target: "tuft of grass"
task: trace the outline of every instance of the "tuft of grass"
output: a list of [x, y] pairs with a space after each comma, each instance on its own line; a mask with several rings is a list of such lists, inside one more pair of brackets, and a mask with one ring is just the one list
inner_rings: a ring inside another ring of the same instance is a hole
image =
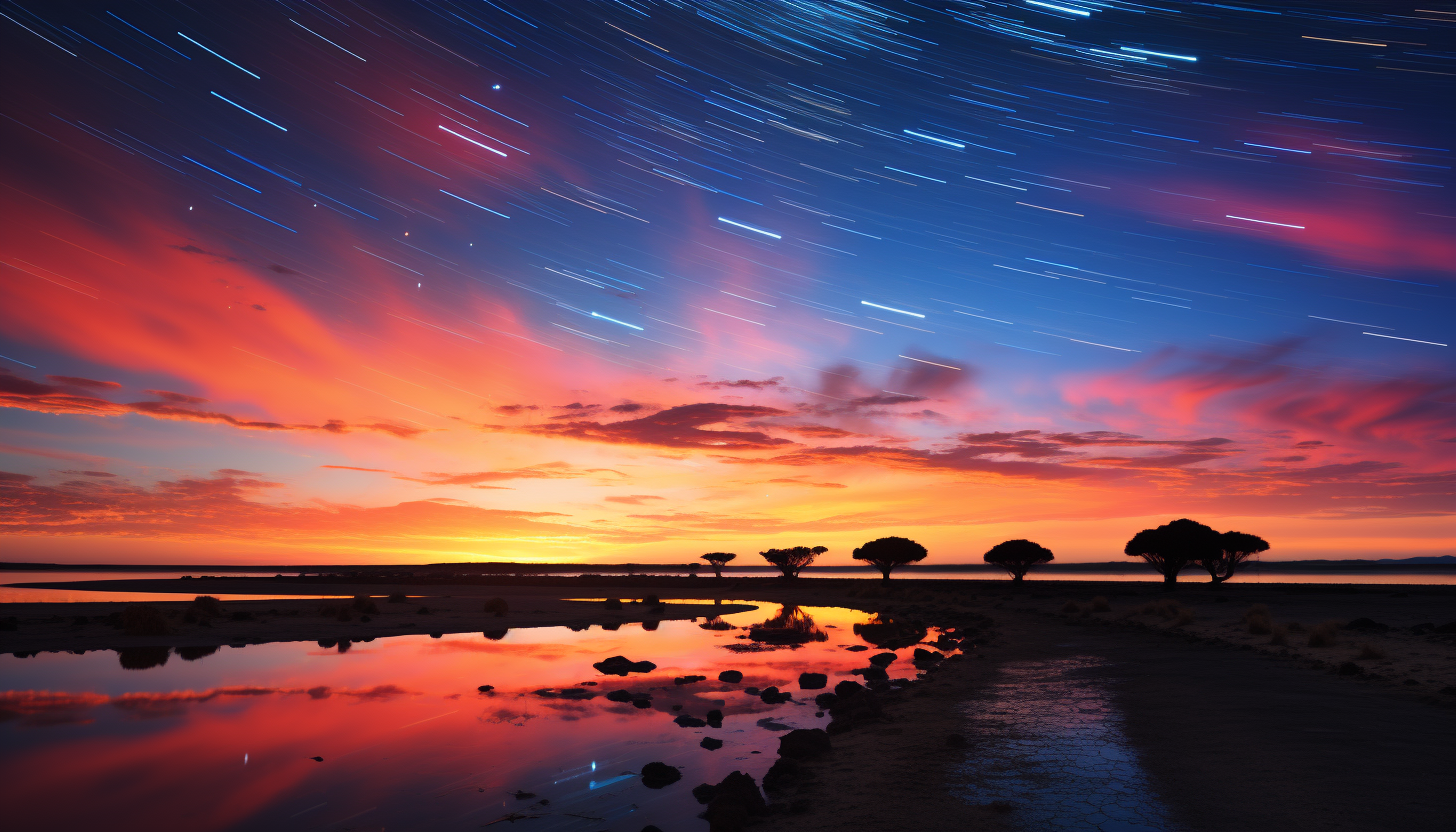
[[1248, 632], [1255, 635], [1268, 635], [1273, 632], [1274, 624], [1268, 608], [1265, 604], [1255, 604], [1247, 611], [1240, 621], [1247, 624]]
[[1144, 604], [1133, 611], [1132, 615], [1155, 615], [1166, 621], [1173, 621], [1175, 626], [1191, 623], [1194, 619], [1193, 611], [1175, 600], [1170, 599]]
[[1309, 631], [1307, 644], [1311, 647], [1325, 647], [1334, 646], [1336, 639], [1336, 634], [1340, 628], [1340, 621], [1325, 621], [1313, 627]]
[[1360, 646], [1360, 650], [1356, 658], [1362, 660], [1382, 660], [1387, 658], [1386, 653], [1373, 645], [1365, 643]]
[[1173, 626], [1181, 626], [1193, 623], [1195, 618], [1192, 610], [1186, 607], [1180, 607], [1176, 613], [1173, 622]]
[[1292, 622], [1286, 626], [1289, 633], [1305, 633], [1306, 629], [1303, 625], [1297, 622]]
[[1111, 608], [1107, 598], [1102, 596], [1097, 596], [1092, 599], [1090, 609], [1093, 612], [1110, 612]]

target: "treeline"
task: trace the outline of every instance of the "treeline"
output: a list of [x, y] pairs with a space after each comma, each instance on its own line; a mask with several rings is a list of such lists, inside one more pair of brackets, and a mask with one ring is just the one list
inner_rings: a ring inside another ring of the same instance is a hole
[[[1165, 584], [1175, 584], [1179, 573], [1194, 565], [1208, 571], [1212, 583], [1221, 583], [1233, 577], [1244, 564], [1271, 547], [1259, 536], [1237, 531], [1220, 532], [1204, 524], [1186, 518], [1137, 532], [1124, 547], [1125, 556], [1141, 559], [1164, 577]], [[886, 582], [895, 568], [923, 561], [929, 554], [924, 546], [910, 539], [892, 536], [872, 540], [853, 550], [852, 557], [878, 569]], [[996, 544], [982, 556], [985, 562], [1005, 569], [1013, 581], [1022, 581], [1031, 568], [1054, 561], [1053, 551], [1027, 539], [1013, 539]], [[772, 548], [758, 554], [780, 571], [785, 579], [794, 579], [820, 555], [830, 551], [824, 546], [798, 546], [787, 548]], [[715, 552], [699, 556], [713, 568], [717, 577], [722, 579], [722, 568], [738, 557], [735, 553]]]

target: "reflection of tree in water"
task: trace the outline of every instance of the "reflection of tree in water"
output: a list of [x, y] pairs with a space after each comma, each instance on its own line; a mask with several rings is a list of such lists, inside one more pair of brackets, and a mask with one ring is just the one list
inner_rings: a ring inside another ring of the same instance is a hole
[[496, 630], [484, 631], [482, 634], [485, 639], [493, 641], [501, 641], [509, 632], [508, 628], [501, 628], [503, 629]]
[[525, 712], [519, 712], [502, 708], [489, 713], [483, 713], [477, 719], [481, 721], [496, 724], [508, 724], [520, 727], [531, 719], [536, 718], [537, 715]]
[[715, 615], [698, 625], [700, 629], [715, 631], [723, 631], [737, 629], [735, 626], [727, 622], [717, 615]]
[[165, 665], [170, 655], [170, 647], [138, 647], [126, 648], [118, 650], [120, 664], [122, 668], [130, 670], [140, 670]]
[[749, 636], [753, 641], [774, 644], [797, 645], [828, 640], [828, 634], [816, 627], [812, 618], [797, 605], [784, 605], [775, 616], [761, 623], [749, 626]]
[[853, 624], [853, 632], [868, 643], [880, 649], [891, 650], [909, 647], [923, 641], [928, 635], [927, 627], [920, 621], [897, 620], [888, 615], [876, 614], [869, 622]]

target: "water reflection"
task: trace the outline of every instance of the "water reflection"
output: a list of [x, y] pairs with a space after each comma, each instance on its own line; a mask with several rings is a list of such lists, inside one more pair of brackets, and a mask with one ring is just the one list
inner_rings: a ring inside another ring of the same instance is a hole
[[794, 605], [783, 605], [774, 616], [760, 623], [750, 625], [748, 635], [754, 643], [795, 647], [812, 642], [827, 642], [828, 634], [816, 626], [813, 618], [801, 607]]
[[[811, 640], [790, 651], [735, 655], [722, 649], [755, 622], [831, 634], [846, 646], [863, 613], [835, 608], [782, 609], [765, 623], [762, 610], [726, 615], [718, 619], [740, 630], [705, 630], [688, 621], [663, 622], [655, 632], [631, 623], [618, 630], [519, 629], [496, 633], [391, 637], [348, 644], [283, 643], [174, 651], [187, 661], [164, 661], [170, 651], [160, 647], [145, 671], [123, 670], [110, 651], [0, 658], [0, 678], [10, 690], [0, 691], [0, 798], [10, 828], [217, 831], [357, 828], [472, 829], [517, 813], [512, 829], [570, 832], [699, 826], [692, 785], [720, 781], [735, 768], [760, 778], [774, 758], [780, 728], [822, 726], [811, 698], [798, 694], [797, 677], [806, 669], [845, 679], [861, 659], [829, 641]], [[626, 678], [601, 676], [590, 665], [614, 654], [653, 661], [658, 669]], [[651, 760], [680, 768], [683, 780], [660, 790], [645, 789], [636, 774]], [[744, 689], [778, 686], [801, 701], [767, 702]], [[727, 668], [743, 672], [738, 684], [716, 680]], [[723, 742], [715, 751], [700, 745], [706, 737]]]
[[1008, 816], [1015, 827], [1038, 832], [1169, 832], [1178, 828], [1161, 802], [1122, 729], [1121, 718], [1102, 680], [1092, 673], [1102, 665], [1097, 658], [1081, 657], [1060, 660], [1009, 663], [1002, 668], [999, 680], [966, 706], [970, 718], [972, 750], [962, 772], [968, 780], [963, 797], [974, 804], [1012, 806]]
[[929, 630], [922, 622], [897, 619], [888, 615], [878, 614], [866, 622], [853, 625], [853, 632], [870, 644], [883, 650], [894, 650], [912, 646], [926, 639]]

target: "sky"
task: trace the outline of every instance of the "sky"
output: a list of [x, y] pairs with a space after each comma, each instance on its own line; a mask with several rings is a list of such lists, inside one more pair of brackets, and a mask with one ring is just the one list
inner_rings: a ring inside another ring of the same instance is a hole
[[1114, 560], [1135, 531], [1184, 516], [1266, 537], [1272, 559], [1448, 555], [1456, 528], [1456, 205], [1451, 197], [1456, 4], [1421, 2], [780, 2], [773, 0], [154, 3], [0, 3], [0, 61], [9, 82], [0, 117], [0, 544], [6, 559], [69, 562], [391, 563], [465, 560], [685, 562], [704, 552], [825, 544], [824, 564], [846, 564], [857, 544], [893, 533], [925, 543], [932, 563], [971, 562], [1000, 539], [1033, 538], [1065, 561]]

